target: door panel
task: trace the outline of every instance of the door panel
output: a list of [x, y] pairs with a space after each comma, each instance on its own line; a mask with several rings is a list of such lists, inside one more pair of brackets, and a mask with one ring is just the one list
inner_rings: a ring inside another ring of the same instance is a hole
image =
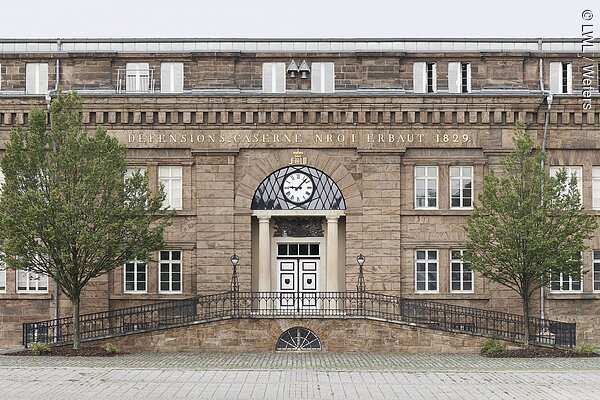
[[[295, 253], [295, 258], [279, 257], [277, 261], [277, 289], [280, 294], [280, 309], [295, 310], [317, 308], [317, 301], [316, 294], [319, 288], [318, 281], [318, 273], [320, 261], [318, 258], [308, 255], [304, 257]], [[288, 247], [298, 248], [292, 245]]]

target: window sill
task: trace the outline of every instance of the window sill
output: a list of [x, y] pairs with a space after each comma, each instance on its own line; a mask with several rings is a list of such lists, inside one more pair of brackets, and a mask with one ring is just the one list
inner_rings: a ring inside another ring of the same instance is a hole
[[0, 299], [5, 300], [49, 300], [54, 297], [48, 292], [36, 293], [26, 293], [22, 292], [12, 293], [0, 292]]
[[559, 293], [553, 292], [555, 293], [547, 293], [547, 300], [600, 300], [600, 293], [584, 293], [580, 292], [568, 293]]
[[443, 216], [447, 215], [452, 216], [467, 216], [472, 215], [473, 209], [444, 209], [422, 208], [415, 208], [417, 209], [405, 210], [401, 210], [400, 215], [414, 216], [429, 215], [438, 215]]
[[196, 216], [196, 212], [195, 212], [191, 210], [170, 210], [170, 209], [165, 211], [161, 210], [161, 212], [173, 212], [175, 213], [175, 217], [179, 217]]
[[194, 295], [181, 293], [181, 292], [170, 294], [162, 292], [160, 293], [144, 293], [138, 292], [136, 293], [125, 293], [113, 294], [109, 295], [109, 300], [160, 300], [173, 300], [188, 299]]
[[421, 292], [416, 292], [410, 294], [402, 295], [401, 297], [409, 299], [438, 300], [436, 301], [443, 300], [490, 300], [491, 296], [487, 294], [460, 293], [443, 293]]

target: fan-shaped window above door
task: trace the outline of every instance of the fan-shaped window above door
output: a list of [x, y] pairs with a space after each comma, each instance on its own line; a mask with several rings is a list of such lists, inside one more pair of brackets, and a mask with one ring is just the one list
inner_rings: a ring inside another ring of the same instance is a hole
[[344, 198], [338, 186], [330, 177], [320, 170], [306, 166], [290, 166], [279, 169], [264, 179], [254, 194], [252, 205], [252, 210], [342, 210], [346, 208]]

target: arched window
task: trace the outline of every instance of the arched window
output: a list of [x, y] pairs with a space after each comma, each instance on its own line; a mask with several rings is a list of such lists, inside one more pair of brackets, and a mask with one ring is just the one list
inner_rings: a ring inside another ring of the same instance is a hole
[[[290, 166], [279, 169], [264, 179], [254, 194], [252, 205], [252, 210], [342, 210], [346, 208], [344, 198], [338, 186], [330, 177], [320, 170], [306, 166]], [[295, 194], [300, 188], [307, 189], [310, 184], [310, 190], [302, 190], [299, 197]], [[290, 195], [290, 185], [293, 191]]]
[[303, 327], [295, 327], [287, 330], [281, 335], [277, 343], [276, 350], [279, 351], [312, 351], [321, 350], [321, 343], [315, 333], [308, 329]]

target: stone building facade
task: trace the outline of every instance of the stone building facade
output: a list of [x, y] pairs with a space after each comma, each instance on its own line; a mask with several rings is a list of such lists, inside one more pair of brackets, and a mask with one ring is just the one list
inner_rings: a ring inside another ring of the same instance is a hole
[[[483, 176], [511, 151], [513, 126], [520, 120], [540, 143], [548, 114], [547, 145], [550, 167], [567, 167], [580, 178], [584, 211], [600, 217], [600, 119], [597, 72], [600, 49], [597, 40], [584, 50], [578, 40], [470, 40], [97, 40], [0, 40], [0, 148], [4, 147], [11, 128], [26, 122], [31, 107], [46, 107], [58, 90], [78, 92], [83, 99], [82, 122], [89, 130], [100, 124], [129, 147], [129, 166], [144, 169], [155, 188], [162, 182], [168, 193], [167, 205], [178, 212], [166, 235], [166, 248], [154, 256], [155, 262], [132, 262], [92, 282], [82, 300], [83, 313], [228, 291], [231, 279], [230, 255], [237, 254], [241, 290], [267, 292], [356, 291], [358, 275], [357, 254], [365, 255], [364, 276], [369, 291], [518, 313], [521, 305], [515, 294], [474, 274], [458, 260], [465, 236], [462, 228], [483, 185]], [[587, 273], [579, 280], [567, 277], [546, 290], [543, 301], [547, 318], [577, 322], [579, 339], [600, 345], [600, 233], [582, 257]], [[69, 314], [69, 303], [62, 296], [56, 301], [52, 283], [10, 270], [0, 272], [0, 347], [21, 344], [21, 323], [48, 319]], [[533, 314], [539, 314], [540, 296], [535, 297]]]

